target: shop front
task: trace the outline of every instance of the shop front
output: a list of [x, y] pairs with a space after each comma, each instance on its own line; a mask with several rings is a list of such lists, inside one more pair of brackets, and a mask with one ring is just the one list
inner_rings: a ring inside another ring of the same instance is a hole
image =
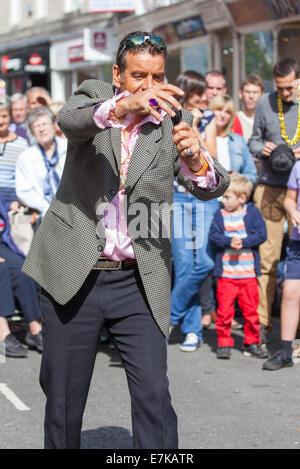
[[137, 16], [133, 16], [122, 19], [119, 26], [119, 38], [123, 37], [129, 31], [140, 30], [151, 31], [165, 38], [168, 45], [169, 55], [167, 66], [167, 77], [170, 82], [174, 82], [179, 73], [185, 70], [194, 70], [204, 74], [211, 69], [216, 69], [222, 72], [226, 78], [228, 90], [238, 104], [240, 86], [244, 77], [249, 74], [257, 73], [264, 79], [266, 91], [273, 89], [273, 66], [276, 61], [286, 57], [291, 57], [299, 60], [300, 38], [300, 0], [192, 0], [187, 0]]
[[11, 95], [17, 92], [24, 93], [29, 88], [36, 86], [40, 86], [45, 88], [51, 93], [51, 86], [49, 60], [49, 44], [45, 44], [34, 47], [26, 48], [20, 50], [10, 51], [4, 54], [0, 57], [1, 63], [0, 80], [5, 86], [5, 90], [6, 94]]
[[250, 0], [227, 0], [226, 3], [233, 20], [235, 30], [239, 40], [241, 63], [239, 78], [240, 82], [247, 74], [257, 73], [264, 79], [266, 91], [273, 89], [273, 67], [276, 62], [285, 58], [293, 58], [299, 61], [300, 35], [300, 0]]
[[136, 30], [149, 31], [164, 38], [168, 46], [168, 56], [166, 70], [166, 75], [169, 82], [174, 83], [178, 75], [185, 70], [193, 70], [205, 75], [210, 69], [219, 69], [226, 75], [229, 89], [232, 90], [233, 46], [233, 34], [230, 17], [225, 4], [216, 0], [205, 1], [201, 0], [189, 0], [158, 9], [136, 17], [129, 17], [122, 19], [119, 25], [119, 38], [123, 37], [127, 32]]
[[59, 37], [52, 41], [50, 49], [51, 80], [52, 82], [52, 99], [55, 101], [65, 102], [77, 87], [86, 79], [99, 79], [108, 82], [112, 82], [112, 67], [117, 45], [117, 39], [112, 29], [102, 28], [87, 28], [84, 30], [70, 35], [66, 35]]

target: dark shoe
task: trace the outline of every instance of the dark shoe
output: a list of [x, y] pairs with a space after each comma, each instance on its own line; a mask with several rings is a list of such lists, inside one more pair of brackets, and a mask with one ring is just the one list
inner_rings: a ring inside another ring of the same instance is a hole
[[263, 349], [260, 344], [256, 343], [249, 345], [244, 345], [243, 351], [243, 355], [256, 358], [263, 359], [268, 358], [268, 352]]
[[217, 358], [220, 359], [230, 359], [231, 357], [231, 348], [229, 347], [218, 347], [217, 350]]
[[27, 353], [28, 353], [26, 348], [24, 348], [14, 335], [12, 333], [7, 336], [3, 342], [4, 342], [5, 351], [5, 355], [8, 357], [12, 357], [16, 358], [21, 357], [27, 357]]
[[35, 335], [29, 332], [27, 332], [25, 339], [25, 343], [31, 348], [37, 349], [40, 352], [44, 351], [43, 350], [42, 334], [41, 332]]
[[282, 351], [279, 351], [268, 360], [264, 363], [262, 368], [266, 370], [270, 370], [272, 371], [277, 370], [284, 367], [291, 367], [294, 365], [291, 357], [287, 357], [282, 354]]

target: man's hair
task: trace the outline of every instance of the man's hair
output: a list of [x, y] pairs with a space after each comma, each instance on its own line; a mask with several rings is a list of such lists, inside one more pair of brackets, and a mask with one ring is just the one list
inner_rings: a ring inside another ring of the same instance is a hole
[[234, 121], [236, 113], [236, 108], [233, 100], [229, 95], [225, 94], [226, 95], [218, 95], [213, 98], [212, 99], [209, 103], [209, 108], [213, 111], [217, 110], [221, 110], [226, 106], [231, 115], [231, 118], [227, 126], [224, 131], [224, 134], [227, 135], [229, 134], [232, 128]]
[[230, 184], [226, 191], [226, 192], [230, 192], [234, 193], [238, 197], [244, 194], [246, 195], [246, 200], [248, 201], [251, 195], [253, 190], [253, 186], [252, 182], [247, 179], [244, 175], [236, 173], [237, 174], [232, 175]]
[[55, 117], [53, 113], [46, 107], [45, 106], [41, 106], [33, 109], [29, 112], [27, 120], [30, 130], [32, 130], [32, 127], [37, 119], [41, 117], [46, 116], [50, 119], [52, 123], [55, 123]]
[[204, 76], [199, 73], [195, 71], [185, 71], [178, 76], [175, 83], [178, 87], [182, 89], [185, 93], [184, 97], [179, 97], [178, 100], [183, 104], [188, 101], [189, 97], [194, 94], [202, 96], [207, 86], [207, 84]]
[[10, 96], [4, 95], [0, 95], [0, 110], [6, 110], [6, 108], [9, 112], [10, 114], [11, 110], [11, 101], [9, 97]]
[[256, 74], [251, 74], [247, 76], [246, 76], [241, 85], [240, 90], [243, 91], [244, 87], [247, 85], [251, 84], [260, 87], [262, 92], [264, 92], [264, 82], [262, 78], [258, 75]]
[[21, 93], [14, 93], [11, 97], [11, 102], [12, 104], [23, 100], [27, 103], [28, 100], [26, 95]]
[[154, 56], [157, 55], [162, 55], [166, 60], [167, 53], [167, 49], [162, 45], [158, 44], [154, 44], [147, 40], [144, 42], [135, 46], [130, 47], [130, 49], [126, 49], [126, 41], [131, 38], [135, 36], [151, 36], [152, 34], [148, 32], [136, 31], [130, 33], [124, 37], [120, 43], [117, 53], [116, 60], [116, 64], [122, 74], [126, 67], [127, 53], [136, 54], [148, 53]]
[[40, 92], [40, 93], [45, 95], [49, 97], [51, 97], [49, 92], [45, 88], [36, 86], [31, 88], [26, 91], [26, 97], [28, 98], [31, 93], [34, 92]]
[[288, 75], [292, 72], [294, 71], [297, 79], [299, 77], [300, 71], [299, 63], [295, 60], [291, 58], [287, 58], [275, 64], [274, 68], [273, 69], [273, 75], [275, 78], [278, 77], [284, 77]]
[[226, 86], [226, 79], [222, 72], [221, 72], [218, 70], [214, 69], [209, 71], [205, 74], [205, 78], [207, 81], [207, 78], [209, 75], [213, 77], [222, 77], [224, 80], [224, 86]]

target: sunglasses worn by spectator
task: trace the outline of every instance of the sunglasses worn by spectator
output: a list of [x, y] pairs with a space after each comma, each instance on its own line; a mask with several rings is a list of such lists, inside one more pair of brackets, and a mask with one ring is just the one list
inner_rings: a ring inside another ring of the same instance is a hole
[[123, 46], [122, 50], [120, 51], [119, 56], [123, 53], [124, 50], [129, 50], [138, 46], [148, 41], [153, 45], [158, 47], [162, 49], [160, 50], [165, 50], [167, 47], [166, 43], [161, 37], [155, 36], [150, 36], [139, 35], [128, 38]]

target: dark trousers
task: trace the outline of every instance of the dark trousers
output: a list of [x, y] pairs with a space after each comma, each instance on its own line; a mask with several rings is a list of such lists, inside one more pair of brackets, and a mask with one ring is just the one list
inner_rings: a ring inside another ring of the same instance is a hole
[[39, 305], [37, 286], [33, 280], [21, 271], [24, 262], [24, 258], [13, 251], [3, 243], [0, 243], [0, 257], [5, 259], [5, 262], [0, 262], [0, 317], [11, 316], [14, 314], [15, 308], [14, 297], [18, 300], [20, 307], [25, 318], [28, 323], [41, 318], [41, 313]]
[[94, 366], [101, 329], [104, 324], [112, 336], [122, 359], [127, 377], [131, 399], [133, 442], [133, 448], [178, 448], [177, 425], [177, 418], [172, 406], [168, 388], [167, 369], [167, 348], [165, 339], [154, 320], [146, 300], [140, 278], [135, 268], [116, 271], [92, 271], [79, 292], [69, 303], [63, 306], [58, 304], [46, 293], [42, 291], [41, 301], [44, 347], [40, 377], [41, 385], [46, 395], [45, 436], [45, 448], [79, 448], [82, 419]]

